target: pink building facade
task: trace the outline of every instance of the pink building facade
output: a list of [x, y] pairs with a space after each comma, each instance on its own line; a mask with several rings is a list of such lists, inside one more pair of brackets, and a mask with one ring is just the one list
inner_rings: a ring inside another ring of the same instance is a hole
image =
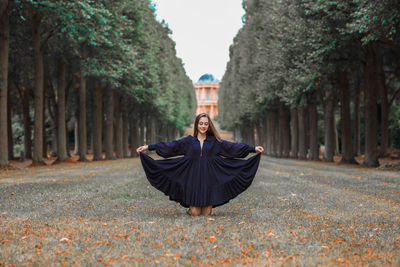
[[217, 82], [208, 80], [204, 81], [200, 81], [194, 84], [194, 86], [196, 93], [197, 103], [197, 108], [196, 115], [203, 113], [208, 113], [211, 119], [214, 119], [215, 116], [218, 115], [218, 108], [217, 104], [218, 100], [218, 95], [219, 83]]

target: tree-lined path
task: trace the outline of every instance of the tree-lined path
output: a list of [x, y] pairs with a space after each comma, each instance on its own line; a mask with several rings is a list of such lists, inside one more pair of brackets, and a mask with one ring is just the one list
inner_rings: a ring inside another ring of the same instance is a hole
[[34, 264], [45, 265], [51, 263], [70, 264], [130, 264], [134, 265], [183, 264], [201, 264], [243, 263], [279, 265], [283, 263], [304, 266], [318, 264], [337, 265], [349, 263], [382, 266], [397, 266], [400, 262], [400, 176], [398, 172], [378, 171], [369, 169], [341, 167], [314, 162], [277, 159], [263, 156], [257, 175], [251, 187], [241, 195], [226, 205], [215, 209], [212, 216], [195, 218], [187, 215], [184, 209], [150, 186], [144, 175], [139, 159], [83, 163], [65, 163], [61, 165], [30, 168], [18, 171], [2, 172], [0, 180], [0, 262], [19, 265]]
[[[266, 147], [253, 186], [228, 204], [215, 210], [211, 217], [189, 218], [185, 210], [154, 189], [146, 179], [135, 150], [138, 146], [179, 138], [194, 119], [196, 107], [196, 97], [192, 81], [186, 74], [182, 59], [178, 58], [168, 24], [156, 20], [156, 8], [152, 1], [80, 0], [61, 1], [47, 0], [0, 0], [0, 265], [73, 265], [131, 264], [135, 265], [252, 263], [257, 265], [286, 263], [296, 265], [400, 265], [400, 173], [376, 169], [385, 157], [398, 162], [400, 157], [400, 2], [396, 0], [350, 0], [346, 1], [308, 0], [243, 0], [243, 26], [238, 32], [229, 50], [230, 59], [220, 83], [217, 123], [234, 134], [223, 132], [223, 138]], [[339, 160], [354, 167], [334, 164]], [[25, 168], [28, 162], [37, 167]]]
[[[102, 1], [0, 0], [0, 168], [8, 168], [10, 159], [31, 159], [35, 165], [43, 164], [50, 156], [60, 162], [72, 157], [71, 149], [84, 162], [90, 152], [94, 160], [111, 159], [134, 156], [133, 150], [140, 145], [177, 138], [192, 121], [196, 108], [196, 99], [193, 84], [185, 71], [182, 59], [178, 58], [168, 25], [156, 20], [156, 7], [151, 0], [127, 1]], [[229, 50], [229, 60], [219, 88], [218, 119], [222, 128], [233, 131], [235, 139], [251, 144], [263, 144], [267, 155], [334, 162], [334, 156], [341, 156], [341, 162], [356, 164], [355, 158], [361, 156], [363, 166], [378, 167], [380, 157], [395, 156], [399, 159], [400, 139], [400, 5], [398, 0], [373, 1], [369, 0], [335, 1], [295, 0], [243, 0], [243, 26], [237, 33]]]

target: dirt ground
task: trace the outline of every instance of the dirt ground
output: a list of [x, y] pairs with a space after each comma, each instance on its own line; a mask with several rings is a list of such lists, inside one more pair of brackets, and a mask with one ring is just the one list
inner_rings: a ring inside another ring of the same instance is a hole
[[0, 170], [0, 265], [89, 265], [136, 266], [151, 265], [242, 265], [264, 266], [355, 265], [400, 266], [400, 173], [360, 167], [304, 161], [273, 158], [262, 156], [257, 176], [248, 190], [227, 204], [213, 210], [212, 216], [195, 218], [187, 215], [185, 209], [152, 187], [145, 178], [139, 159], [78, 163], [70, 162], [46, 166], [29, 167], [19, 166], [14, 170]]

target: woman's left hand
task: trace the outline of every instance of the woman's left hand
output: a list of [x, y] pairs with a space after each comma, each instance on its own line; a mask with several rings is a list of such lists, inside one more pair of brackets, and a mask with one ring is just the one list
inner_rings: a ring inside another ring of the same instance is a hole
[[136, 152], [139, 154], [144, 151], [148, 150], [148, 145], [143, 145], [145, 146], [141, 146], [137, 148]]
[[261, 146], [256, 146], [255, 149], [256, 152], [258, 152], [262, 153], [264, 150], [265, 149]]

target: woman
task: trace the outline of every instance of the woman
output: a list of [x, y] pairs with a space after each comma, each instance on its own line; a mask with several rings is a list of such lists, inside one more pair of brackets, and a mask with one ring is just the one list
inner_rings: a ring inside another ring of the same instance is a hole
[[[202, 215], [206, 216], [210, 215], [213, 208], [224, 204], [241, 193], [249, 187], [256, 173], [260, 159], [260, 153], [246, 160], [239, 160], [233, 158], [244, 158], [251, 152], [263, 152], [264, 149], [260, 146], [255, 147], [240, 143], [233, 143], [221, 139], [210, 118], [207, 113], [201, 113], [196, 118], [194, 124], [194, 134], [178, 140], [147, 145], [137, 148], [144, 169], [149, 182], [156, 188], [168, 195], [170, 199], [178, 202], [185, 207], [189, 207], [188, 214], [195, 216]], [[154, 149], [157, 154], [165, 158], [184, 155], [183, 157], [161, 160], [155, 160], [141, 152]]]

